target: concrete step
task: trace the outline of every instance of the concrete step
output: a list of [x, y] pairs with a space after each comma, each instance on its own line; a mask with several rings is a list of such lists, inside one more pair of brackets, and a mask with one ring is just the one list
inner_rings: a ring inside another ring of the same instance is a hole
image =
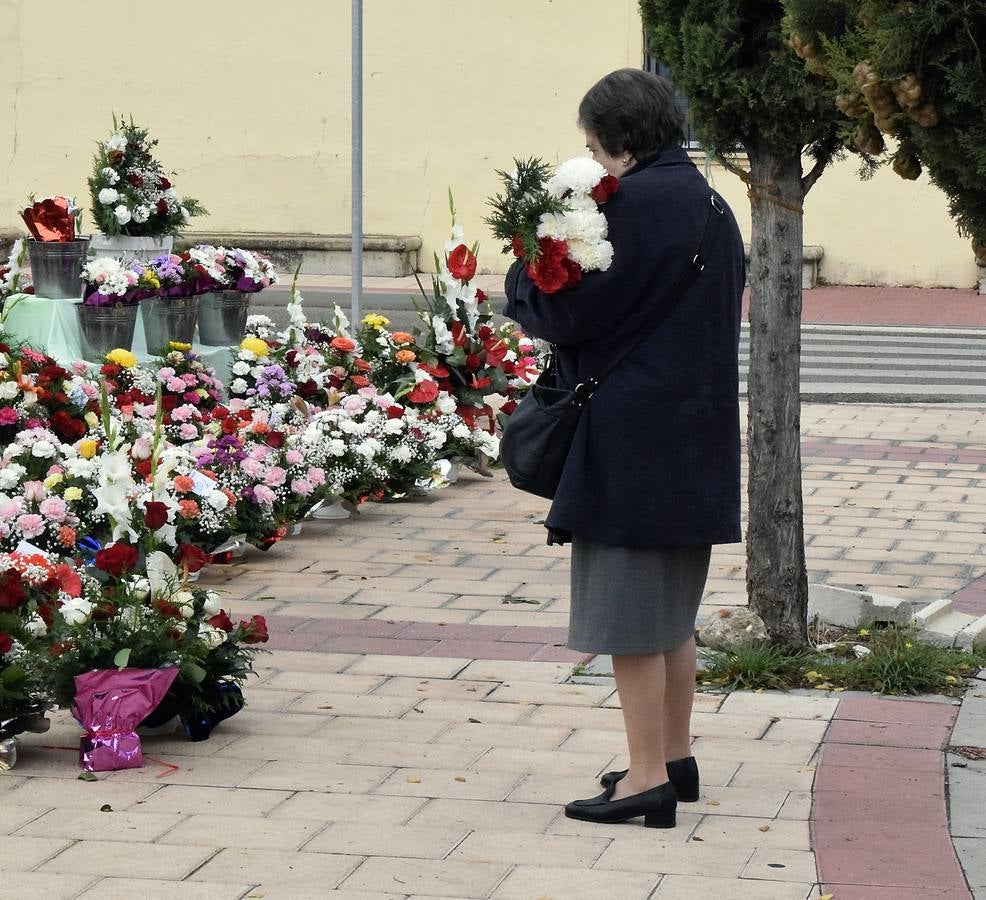
[[954, 647], [969, 651], [986, 648], [986, 614], [974, 620], [958, 633]]

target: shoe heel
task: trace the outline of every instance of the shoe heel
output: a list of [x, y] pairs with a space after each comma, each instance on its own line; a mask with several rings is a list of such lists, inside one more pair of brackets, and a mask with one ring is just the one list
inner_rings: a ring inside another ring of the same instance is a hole
[[699, 801], [699, 786], [695, 784], [693, 785], [683, 785], [680, 791], [676, 785], [677, 800], [680, 802], [693, 803]]
[[674, 828], [676, 824], [676, 812], [674, 808], [659, 810], [645, 814], [644, 819], [644, 826], [648, 828], [658, 828], [667, 829]]

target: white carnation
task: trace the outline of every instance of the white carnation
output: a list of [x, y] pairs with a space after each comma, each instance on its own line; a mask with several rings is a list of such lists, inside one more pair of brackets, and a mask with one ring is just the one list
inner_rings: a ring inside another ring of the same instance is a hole
[[248, 388], [248, 384], [243, 378], [235, 378], [230, 385], [230, 391], [234, 394], [240, 394], [245, 393]]
[[133, 221], [139, 224], [146, 222], [150, 216], [150, 212], [147, 206], [143, 205], [138, 205], [133, 211]]
[[545, 187], [552, 196], [560, 199], [568, 190], [577, 195], [588, 195], [606, 174], [605, 168], [599, 163], [589, 157], [577, 157], [560, 164], [555, 172], [547, 181]]
[[99, 191], [97, 197], [101, 205], [111, 205], [117, 202], [119, 198], [119, 193], [115, 188], [107, 187]]
[[123, 204], [119, 204], [114, 210], [114, 215], [120, 225], [125, 225], [129, 223], [132, 217], [131, 210]]
[[568, 243], [569, 256], [586, 271], [605, 271], [610, 267], [613, 257], [613, 247], [607, 240], [594, 243], [588, 243], [581, 241], [573, 240]]
[[242, 376], [247, 374], [250, 372], [250, 368], [249, 364], [243, 361], [236, 361], [231, 368], [232, 373], [237, 376]]
[[[114, 185], [120, 181], [120, 177], [114, 169], [109, 167], [106, 167], [101, 170], [101, 175], [108, 181], [110, 185]], [[100, 202], [103, 202], [101, 198], [100, 196]]]

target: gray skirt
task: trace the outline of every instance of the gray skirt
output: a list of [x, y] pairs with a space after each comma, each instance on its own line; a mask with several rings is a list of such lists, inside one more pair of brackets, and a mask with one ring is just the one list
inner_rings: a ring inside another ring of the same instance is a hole
[[649, 548], [636, 548], [607, 545], [573, 536], [571, 559], [571, 602], [568, 647], [581, 652], [615, 654], [654, 654], [677, 649], [692, 636], [708, 573], [711, 545]]

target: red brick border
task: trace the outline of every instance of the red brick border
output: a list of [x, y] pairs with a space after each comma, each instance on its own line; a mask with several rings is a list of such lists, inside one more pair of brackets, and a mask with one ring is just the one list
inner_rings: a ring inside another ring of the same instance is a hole
[[812, 841], [823, 891], [841, 900], [972, 900], [949, 834], [945, 794], [944, 750], [959, 708], [949, 703], [867, 698], [846, 698], [841, 700], [822, 744], [814, 785], [811, 818]]

